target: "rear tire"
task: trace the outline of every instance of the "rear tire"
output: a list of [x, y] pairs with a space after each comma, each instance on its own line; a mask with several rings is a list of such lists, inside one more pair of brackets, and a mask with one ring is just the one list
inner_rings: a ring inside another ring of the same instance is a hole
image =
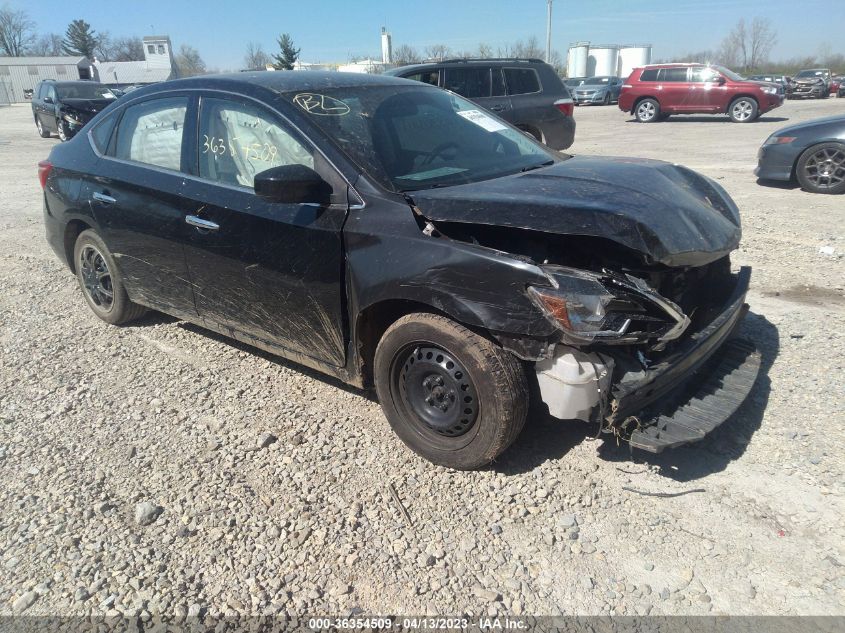
[[377, 346], [374, 362], [375, 385], [379, 400], [390, 425], [402, 441], [415, 452], [435, 464], [461, 470], [477, 469], [488, 464], [504, 451], [517, 437], [525, 424], [529, 402], [528, 384], [522, 362], [488, 339], [443, 316], [427, 313], [414, 313], [401, 318], [388, 328]]
[[728, 108], [728, 114], [732, 121], [738, 123], [747, 123], [755, 120], [758, 115], [758, 107], [757, 103], [753, 98], [747, 97], [740, 97], [731, 102]]
[[49, 130], [45, 129], [41, 120], [39, 117], [36, 117], [36, 124], [37, 130], [39, 134], [42, 138], [49, 138], [51, 135]]
[[796, 178], [803, 189], [811, 193], [834, 194], [840, 194], [845, 193], [845, 144], [836, 142], [827, 142], [810, 147], [802, 153], [796, 165]]
[[132, 302], [125, 291], [119, 271], [109, 250], [96, 232], [90, 229], [80, 232], [74, 247], [74, 265], [80, 286], [87, 303], [96, 316], [108, 323], [118, 325], [137, 319], [146, 312], [146, 308]]
[[660, 105], [655, 99], [647, 98], [639, 102], [635, 108], [635, 112], [634, 113], [637, 120], [642, 123], [652, 123], [660, 120]]

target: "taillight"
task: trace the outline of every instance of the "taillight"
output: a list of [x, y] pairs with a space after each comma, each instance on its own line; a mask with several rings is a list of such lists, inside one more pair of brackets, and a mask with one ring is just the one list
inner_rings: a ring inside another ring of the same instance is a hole
[[573, 116], [574, 112], [574, 104], [572, 99], [560, 99], [554, 102], [554, 104], [564, 115], [569, 116]]
[[42, 189], [46, 188], [47, 179], [52, 169], [53, 165], [47, 160], [43, 160], [38, 162], [38, 176]]

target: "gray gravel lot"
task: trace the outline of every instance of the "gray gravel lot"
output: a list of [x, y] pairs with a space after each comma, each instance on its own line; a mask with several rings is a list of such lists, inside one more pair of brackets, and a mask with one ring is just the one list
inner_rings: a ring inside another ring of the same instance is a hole
[[[589, 427], [532, 418], [515, 446], [491, 470], [452, 473], [413, 456], [393, 435], [373, 398], [302, 368], [164, 316], [150, 315], [128, 327], [108, 327], [89, 312], [72, 277], [45, 244], [36, 164], [57, 141], [38, 138], [28, 106], [0, 108], [0, 613], [132, 615], [206, 613], [345, 614], [357, 607], [367, 613], [702, 614], [845, 614], [845, 431], [842, 411], [845, 346], [845, 197], [811, 195], [789, 187], [763, 187], [752, 176], [757, 147], [771, 132], [789, 123], [845, 111], [845, 99], [788, 103], [752, 124], [732, 124], [720, 117], [679, 118], [653, 125], [635, 124], [615, 107], [578, 107], [576, 153], [642, 156], [682, 163], [719, 180], [743, 210], [745, 239], [733, 262], [755, 267], [745, 334], [762, 347], [766, 372], [739, 413], [704, 442], [654, 458], [591, 437]], [[391, 482], [412, 518], [408, 526], [386, 488]], [[652, 492], [695, 492], [672, 498], [645, 496], [624, 488]]]

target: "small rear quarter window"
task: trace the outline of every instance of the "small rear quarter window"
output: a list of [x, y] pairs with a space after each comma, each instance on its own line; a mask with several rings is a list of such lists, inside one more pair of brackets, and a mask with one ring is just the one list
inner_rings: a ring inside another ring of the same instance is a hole
[[640, 81], [656, 81], [657, 77], [658, 69], [647, 69], [643, 70], [640, 76]]
[[535, 70], [530, 68], [506, 68], [503, 70], [509, 96], [514, 95], [535, 93], [540, 91], [540, 86], [539, 79]]
[[112, 114], [101, 121], [91, 130], [91, 137], [94, 145], [98, 152], [105, 155], [115, 124], [116, 116]]

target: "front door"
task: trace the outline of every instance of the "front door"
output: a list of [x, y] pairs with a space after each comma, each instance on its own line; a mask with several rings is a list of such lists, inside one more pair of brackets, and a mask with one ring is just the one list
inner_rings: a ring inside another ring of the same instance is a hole
[[102, 237], [116, 260], [126, 290], [132, 300], [181, 318], [196, 318], [196, 309], [184, 255], [184, 242], [189, 233], [184, 223], [181, 194], [184, 177], [181, 172], [183, 136], [189, 99], [186, 95], [148, 100], [126, 108], [105, 153], [98, 161], [95, 177], [86, 182], [84, 195], [89, 199], [93, 214], [102, 232]]
[[338, 177], [320, 154], [275, 114], [252, 102], [209, 95], [201, 97], [196, 153], [198, 179], [188, 179], [183, 190], [183, 220], [190, 229], [190, 240], [186, 251], [191, 278], [194, 284], [198, 312], [213, 330], [224, 331], [248, 342], [267, 342], [336, 366], [345, 364], [343, 301], [344, 264], [341, 232], [347, 209], [345, 184], [334, 183], [333, 204], [325, 208], [309, 204], [282, 204], [265, 202], [253, 193], [254, 175], [275, 166], [300, 163], [316, 170], [330, 182]]
[[721, 77], [719, 72], [709, 67], [696, 67], [690, 69], [690, 102], [691, 110], [702, 112], [714, 112], [725, 111], [727, 104], [727, 87], [718, 81]]

